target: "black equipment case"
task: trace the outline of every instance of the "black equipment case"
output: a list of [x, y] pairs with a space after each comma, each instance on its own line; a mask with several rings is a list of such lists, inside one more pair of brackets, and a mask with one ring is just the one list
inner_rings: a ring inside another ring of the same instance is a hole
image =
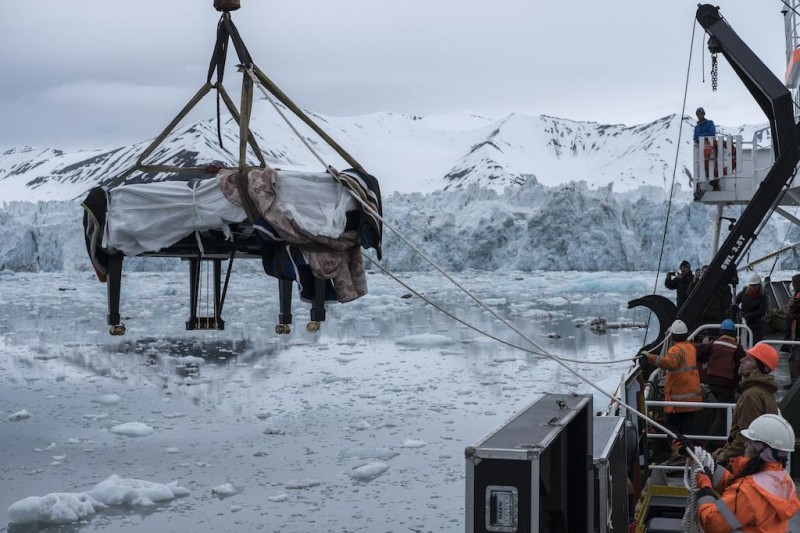
[[595, 530], [599, 533], [609, 533], [627, 530], [629, 521], [628, 472], [628, 456], [624, 417], [606, 416], [597, 416], [594, 421], [594, 447], [593, 456], [596, 485]]
[[593, 463], [593, 426], [592, 395], [546, 394], [512, 418], [474, 447], [466, 447], [466, 494], [465, 509], [467, 533], [586, 533], [594, 530], [594, 501], [595, 471]]

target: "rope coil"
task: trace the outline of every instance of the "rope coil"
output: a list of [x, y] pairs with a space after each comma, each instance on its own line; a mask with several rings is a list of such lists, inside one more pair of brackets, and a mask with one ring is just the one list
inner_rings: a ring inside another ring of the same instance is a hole
[[715, 465], [715, 461], [710, 453], [698, 446], [694, 447], [694, 453], [702, 466], [696, 464], [692, 466], [687, 465], [684, 471], [684, 486], [689, 490], [689, 494], [687, 498], [685, 511], [682, 522], [681, 533], [704, 533], [698, 519], [697, 506], [697, 495], [698, 487], [696, 478], [697, 472], [703, 472], [707, 469], [713, 472]]

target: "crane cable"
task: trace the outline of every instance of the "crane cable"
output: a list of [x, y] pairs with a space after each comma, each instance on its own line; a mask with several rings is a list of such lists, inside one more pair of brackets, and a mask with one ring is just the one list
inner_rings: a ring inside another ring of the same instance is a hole
[[[520, 346], [512, 343], [496, 336], [474, 325], [459, 317], [418, 291], [413, 288], [368, 254], [364, 253], [364, 256], [368, 259], [380, 270], [384, 273], [424, 302], [433, 307], [455, 321], [480, 334], [507, 346], [530, 354], [537, 355], [547, 356], [545, 353]], [[626, 359], [609, 361], [590, 361], [570, 359], [558, 356], [561, 361], [591, 365], [610, 364], [614, 364], [630, 362], [630, 359]]]
[[[349, 193], [366, 211], [394, 233], [405, 243], [444, 277], [468, 296], [481, 307], [540, 351], [537, 355], [541, 355], [553, 361], [610, 400], [632, 415], [641, 418], [674, 439], [678, 437], [676, 433], [607, 392], [581, 373], [567, 365], [565, 361], [548, 351], [525, 334], [481, 300], [449, 274], [440, 266], [410, 241], [397, 229], [392, 226], [363, 199], [353, 191], [345, 187]], [[323, 159], [316, 151], [302, 136], [277, 105], [255, 76], [252, 68], [246, 70], [246, 72], [283, 119], [287, 122], [294, 133], [301, 139], [312, 154], [321, 162], [337, 181], [340, 181], [339, 172], [330, 165], [327, 165]], [[687, 448], [687, 452], [696, 463], [702, 466], [701, 462], [693, 452]], [[411, 288], [404, 284], [405, 288]]]
[[[677, 169], [681, 145], [682, 134], [686, 105], [690, 72], [692, 61], [692, 47], [693, 49], [697, 23], [692, 24], [692, 33], [685, 82], [682, 107], [679, 123], [678, 136], [675, 153], [669, 198], [659, 254], [659, 256], [654, 285], [653, 294], [657, 292], [659, 274], [663, 260], [664, 251], [674, 192]], [[651, 311], [648, 315], [647, 325], [643, 344], [645, 343], [648, 335], [652, 313]]]
[[[616, 403], [626, 411], [646, 421], [672, 438], [678, 438], [677, 434], [615, 396], [607, 392], [584, 375], [568, 366], [565, 362], [587, 363], [583, 361], [577, 361], [561, 358], [550, 353], [543, 348], [538, 352], [517, 346], [487, 333], [483, 332], [444, 309], [428, 299], [391, 273], [371, 257], [367, 256], [377, 267], [413, 293], [451, 318], [476, 331], [480, 332], [497, 341], [508, 346], [536, 355], [541, 355], [553, 361], [610, 400], [612, 405]], [[690, 457], [699, 465], [704, 465], [696, 454], [688, 448], [686, 450]], [[654, 349], [667, 342], [668, 336]], [[529, 338], [523, 337], [530, 342], [534, 343]], [[366, 204], [364, 208], [370, 208]]]
[[[540, 352], [533, 352], [553, 358], [558, 358], [557, 356], [547, 353], [547, 350], [526, 335], [456, 280], [431, 258], [415, 245], [396, 228], [388, 222], [357, 194], [345, 187], [361, 206], [384, 225], [388, 229], [394, 233], [416, 253], [449, 281], [494, 317], [536, 348]], [[339, 172], [333, 167], [327, 163], [294, 126], [285, 115], [271, 96], [261, 85], [251, 68], [246, 70], [263, 94], [293, 131], [301, 140], [309, 150], [339, 182]], [[370, 258], [377, 266], [378, 262]], [[405, 283], [403, 286], [411, 290]], [[396, 277], [392, 276], [395, 280], [399, 281]], [[442, 310], [438, 305], [437, 309]], [[381, 267], [384, 271], [389, 272]]]

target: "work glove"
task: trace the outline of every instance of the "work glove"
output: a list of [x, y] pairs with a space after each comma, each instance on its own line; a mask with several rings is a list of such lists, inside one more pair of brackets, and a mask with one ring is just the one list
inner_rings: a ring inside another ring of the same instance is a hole
[[702, 470], [698, 467], [695, 473], [695, 477], [698, 489], [697, 494], [698, 499], [708, 495], [716, 498], [713, 488], [713, 484], [711, 478], [711, 473], [707, 466]]
[[698, 488], [709, 488], [713, 489], [713, 485], [710, 477], [705, 471], [698, 469], [695, 474]]
[[682, 434], [678, 433], [676, 436], [674, 443], [674, 446], [678, 454], [689, 457], [688, 450], [693, 446], [693, 442]]
[[633, 359], [638, 363], [638, 364], [641, 368], [645, 368], [649, 363], [649, 357], [648, 359], [649, 352], [644, 351], [646, 352], [642, 352]]

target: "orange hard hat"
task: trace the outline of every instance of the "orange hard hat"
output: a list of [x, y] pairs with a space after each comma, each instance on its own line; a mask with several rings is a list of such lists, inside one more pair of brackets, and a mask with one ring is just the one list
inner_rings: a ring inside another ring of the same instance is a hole
[[745, 352], [760, 361], [770, 369], [770, 371], [774, 371], [778, 365], [779, 357], [777, 351], [771, 346], [767, 344], [757, 344]]

